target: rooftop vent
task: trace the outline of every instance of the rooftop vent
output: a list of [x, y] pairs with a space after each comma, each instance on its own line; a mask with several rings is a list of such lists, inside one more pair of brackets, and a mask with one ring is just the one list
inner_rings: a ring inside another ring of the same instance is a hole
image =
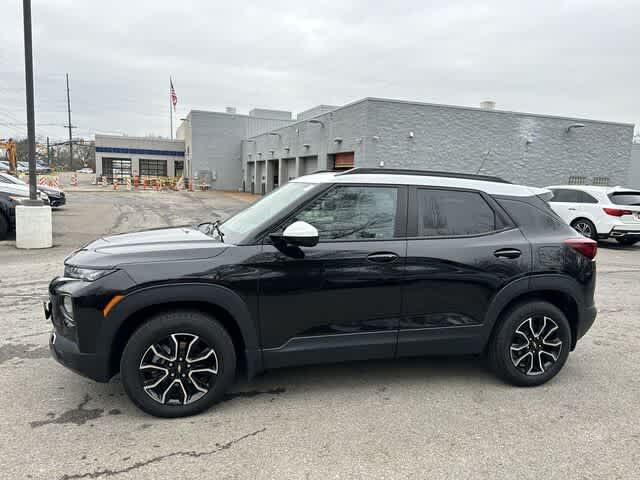
[[236, 114], [236, 107], [226, 107], [225, 110], [226, 113], [231, 114]]
[[494, 101], [482, 101], [480, 104], [480, 108], [486, 110], [495, 110], [496, 102]]

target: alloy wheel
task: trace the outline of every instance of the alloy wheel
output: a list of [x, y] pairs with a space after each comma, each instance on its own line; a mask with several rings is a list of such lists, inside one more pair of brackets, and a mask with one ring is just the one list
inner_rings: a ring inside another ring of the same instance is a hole
[[532, 316], [521, 322], [513, 333], [510, 349], [510, 357], [514, 366], [523, 373], [527, 375], [542, 375], [558, 361], [563, 345], [558, 324], [548, 316]]
[[593, 238], [593, 233], [591, 225], [585, 222], [578, 222], [574, 224], [574, 229], [579, 233], [588, 238]]
[[139, 371], [142, 381], [144, 391], [156, 402], [167, 405], [186, 405], [194, 402], [206, 395], [215, 383], [218, 372], [218, 358], [214, 349], [204, 340], [199, 336], [187, 333], [174, 333], [148, 347], [142, 357], [139, 367]]

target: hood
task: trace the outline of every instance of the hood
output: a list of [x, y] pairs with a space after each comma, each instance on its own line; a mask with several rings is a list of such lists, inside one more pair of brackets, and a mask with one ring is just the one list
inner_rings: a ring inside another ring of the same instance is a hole
[[126, 264], [153, 262], [166, 262], [184, 260], [195, 260], [215, 257], [223, 252], [229, 245], [220, 242], [192, 227], [177, 227], [171, 228], [149, 230], [103, 237], [88, 244], [65, 259], [65, 264], [87, 267], [108, 268]]
[[38, 190], [48, 195], [56, 196], [60, 196], [64, 193], [63, 190], [54, 187], [44, 186], [39, 186], [41, 185], [37, 186]]

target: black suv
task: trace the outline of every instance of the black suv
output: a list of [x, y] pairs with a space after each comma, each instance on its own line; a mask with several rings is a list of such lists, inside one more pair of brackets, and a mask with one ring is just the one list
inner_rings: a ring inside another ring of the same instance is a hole
[[440, 354], [485, 354], [492, 369], [507, 382], [523, 386], [540, 385], [556, 375], [596, 317], [594, 295], [596, 242], [579, 235], [552, 212], [542, 197], [549, 191], [511, 184], [495, 177], [378, 169], [355, 169], [340, 173], [322, 172], [294, 180], [222, 223], [146, 231], [100, 238], [66, 258], [64, 276], [52, 280], [45, 312], [55, 327], [50, 342], [53, 356], [66, 366], [103, 383], [120, 371], [125, 390], [137, 407], [155, 416], [174, 417], [196, 414], [219, 400], [240, 371], [250, 378], [264, 369], [304, 364]]

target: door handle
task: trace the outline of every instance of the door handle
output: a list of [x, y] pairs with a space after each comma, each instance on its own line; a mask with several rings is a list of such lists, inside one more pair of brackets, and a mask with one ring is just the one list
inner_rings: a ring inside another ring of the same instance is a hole
[[574, 211], [577, 209], [575, 208], [568, 208], [569, 211]]
[[494, 252], [494, 256], [498, 258], [506, 258], [513, 259], [518, 258], [520, 257], [522, 253], [519, 249], [509, 248], [502, 248], [504, 249], [499, 249]]
[[377, 252], [371, 254], [367, 256], [367, 260], [371, 262], [378, 263], [389, 263], [394, 261], [398, 258], [397, 254], [390, 252]]

